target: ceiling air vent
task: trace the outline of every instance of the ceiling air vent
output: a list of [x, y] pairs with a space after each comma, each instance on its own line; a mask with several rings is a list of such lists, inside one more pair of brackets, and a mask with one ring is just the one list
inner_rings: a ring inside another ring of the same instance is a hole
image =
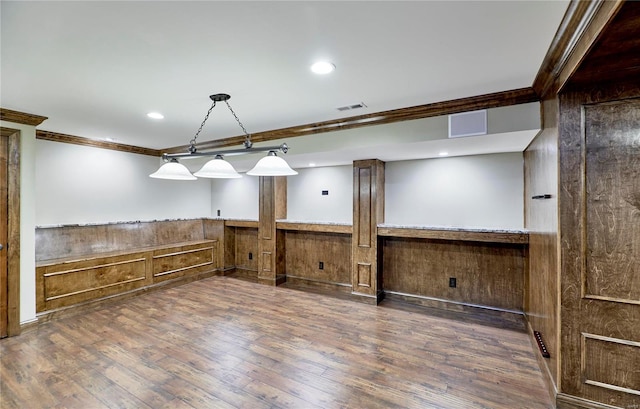
[[368, 106], [362, 102], [359, 103], [350, 105], [348, 105], [340, 107], [337, 108], [338, 111], [347, 111], [351, 110], [364, 108]]
[[467, 112], [449, 115], [449, 138], [466, 137], [468, 136], [483, 135], [487, 134], [487, 110], [480, 110], [476, 111]]

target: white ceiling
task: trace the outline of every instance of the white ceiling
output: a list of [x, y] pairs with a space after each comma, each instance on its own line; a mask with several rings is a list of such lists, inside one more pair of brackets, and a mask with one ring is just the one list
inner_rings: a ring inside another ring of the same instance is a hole
[[[232, 95], [230, 103], [250, 133], [531, 86], [569, 1], [318, 1], [256, 2], [234, 1], [131, 1], [16, 2], [1, 1], [1, 107], [50, 117], [38, 128], [95, 139], [113, 138], [116, 142], [158, 149], [189, 143], [211, 103], [208, 95], [223, 92]], [[205, 141], [240, 135], [241, 130], [224, 104], [215, 108], [198, 141]], [[338, 68], [330, 75], [316, 76], [308, 68], [317, 59], [331, 60]], [[338, 112], [336, 107], [362, 102], [368, 107], [356, 111]], [[145, 115], [152, 110], [165, 114], [165, 120], [151, 120]], [[391, 149], [391, 140], [383, 151]]]

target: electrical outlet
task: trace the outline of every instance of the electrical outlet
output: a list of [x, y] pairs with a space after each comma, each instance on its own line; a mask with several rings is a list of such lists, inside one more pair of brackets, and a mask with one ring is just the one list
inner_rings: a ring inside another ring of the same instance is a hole
[[219, 208], [217, 211], [217, 216], [219, 217], [221, 215], [221, 211]]
[[248, 254], [248, 259], [251, 260], [253, 259], [253, 255], [250, 251]]
[[329, 193], [329, 191], [327, 190], [322, 190], [321, 193], [323, 195], [328, 195]]
[[324, 269], [324, 264], [321, 260], [319, 263], [319, 269], [322, 270]]
[[454, 288], [456, 288], [457, 282], [456, 278], [454, 277], [450, 277], [449, 280], [449, 287]]

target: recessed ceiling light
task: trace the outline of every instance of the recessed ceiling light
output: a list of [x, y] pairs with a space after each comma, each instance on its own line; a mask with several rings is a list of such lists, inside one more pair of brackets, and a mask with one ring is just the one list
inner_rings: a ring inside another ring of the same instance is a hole
[[156, 119], [163, 119], [164, 117], [161, 113], [155, 112], [150, 112], [146, 114], [149, 118]]
[[314, 167], [317, 165], [314, 163], [309, 163], [309, 167]]
[[314, 63], [311, 67], [311, 71], [317, 74], [321, 75], [330, 73], [334, 71], [336, 67], [335, 66], [335, 65], [329, 62], [323, 61], [322, 61]]
[[110, 142], [115, 142], [115, 139], [110, 137], [106, 137], [105, 140], [105, 141]]
[[439, 152], [439, 156], [444, 157], [444, 156], [448, 156], [449, 155], [448, 152], [442, 151], [444, 152]]

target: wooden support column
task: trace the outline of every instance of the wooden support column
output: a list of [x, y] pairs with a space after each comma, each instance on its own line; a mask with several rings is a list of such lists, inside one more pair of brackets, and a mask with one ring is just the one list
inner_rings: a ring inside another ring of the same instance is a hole
[[258, 281], [263, 284], [272, 285], [279, 285], [285, 281], [284, 266], [284, 233], [277, 234], [276, 225], [276, 219], [286, 219], [287, 183], [286, 177], [268, 177], [260, 177], [259, 190], [259, 216], [258, 239]]
[[376, 159], [354, 161], [353, 168], [354, 187], [353, 192], [353, 225], [352, 248], [352, 290], [354, 295], [361, 296], [376, 304], [383, 299], [381, 275], [381, 258], [378, 251], [377, 224], [384, 222], [384, 162]]

